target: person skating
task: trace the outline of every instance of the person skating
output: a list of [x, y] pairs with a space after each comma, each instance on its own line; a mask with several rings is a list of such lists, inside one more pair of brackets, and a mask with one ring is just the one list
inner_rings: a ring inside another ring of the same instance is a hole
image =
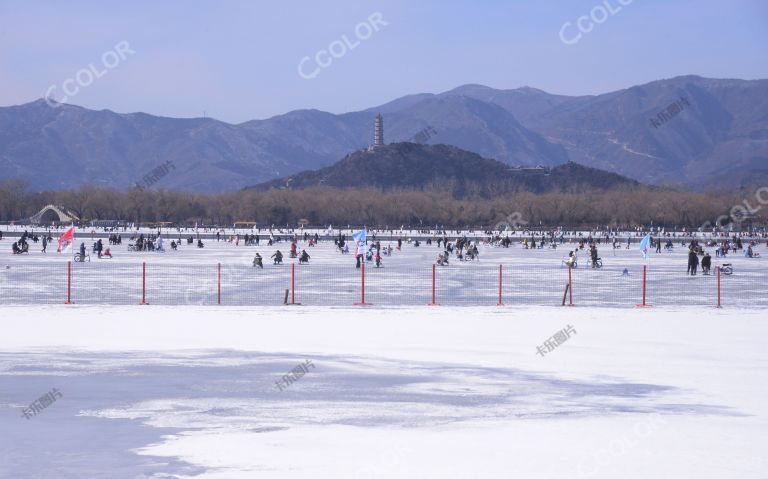
[[302, 250], [301, 256], [299, 258], [299, 262], [300, 264], [309, 262], [310, 256], [306, 251], [307, 250]]
[[253, 267], [259, 266], [258, 267], [263, 269], [263, 261], [261, 255], [257, 252], [253, 260]]
[[592, 268], [597, 268], [596, 264], [598, 259], [598, 252], [595, 244], [592, 244], [590, 248], [590, 254], [592, 266]]
[[275, 265], [282, 264], [282, 262], [283, 254], [279, 251], [281, 250], [277, 250], [271, 257], [272, 258], [274, 258], [274, 263]]
[[47, 237], [46, 235], [43, 235], [42, 242], [42, 253], [46, 253], [47, 246], [48, 242]]

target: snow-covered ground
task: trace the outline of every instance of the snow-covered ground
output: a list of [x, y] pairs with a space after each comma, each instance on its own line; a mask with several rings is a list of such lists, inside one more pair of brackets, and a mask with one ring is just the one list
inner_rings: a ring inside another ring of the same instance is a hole
[[[274, 308], [50, 305], [0, 308], [0, 477], [5, 478], [301, 478], [566, 478], [765, 478], [768, 466], [764, 449], [768, 439], [768, 352], [762, 343], [768, 328], [764, 309], [658, 308], [639, 309], [514, 307], [320, 308], [303, 306]], [[35, 416], [25, 420], [22, 409], [55, 387], [62, 396]], [[569, 325], [576, 332], [543, 357], [536, 349]], [[312, 365], [304, 376], [281, 390], [275, 382], [308, 359]]]

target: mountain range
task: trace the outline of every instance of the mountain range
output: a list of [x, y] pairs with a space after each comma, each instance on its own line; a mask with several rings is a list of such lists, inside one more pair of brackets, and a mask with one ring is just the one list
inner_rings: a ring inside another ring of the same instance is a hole
[[164, 163], [168, 172], [153, 182], [152, 187], [210, 192], [231, 191], [301, 172], [325, 167], [372, 143], [374, 117], [378, 112], [384, 116], [385, 142], [419, 141], [450, 145], [511, 165], [556, 166], [570, 161], [627, 176], [648, 184], [677, 184], [701, 189], [709, 185], [738, 186], [768, 178], [768, 80], [732, 80], [684, 76], [654, 82], [600, 95], [580, 96], [555, 95], [529, 87], [501, 90], [479, 85], [466, 85], [443, 93], [410, 95], [363, 111], [335, 114], [314, 110], [298, 110], [267, 119], [231, 124], [208, 118], [178, 119], [139, 113], [124, 114], [39, 100], [21, 105], [0, 108], [0, 178], [24, 178], [34, 190], [66, 188], [86, 183], [120, 188], [139, 183]]

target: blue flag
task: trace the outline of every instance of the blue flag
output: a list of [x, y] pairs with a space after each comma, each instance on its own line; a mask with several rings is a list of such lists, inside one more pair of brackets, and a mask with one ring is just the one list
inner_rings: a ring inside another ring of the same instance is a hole
[[361, 241], [364, 245], [366, 241], [366, 233], [365, 229], [362, 229], [358, 231], [353, 233], [352, 236], [355, 241], [356, 242]]
[[647, 259], [647, 254], [648, 250], [650, 247], [651, 237], [650, 239], [650, 234], [648, 234], [641, 240], [640, 245], [640, 249], [642, 252], [644, 260], [645, 259]]
[[366, 233], [365, 229], [362, 229], [353, 233], [352, 237], [355, 242], [356, 246], [355, 256], [363, 256], [365, 252], [366, 237]]

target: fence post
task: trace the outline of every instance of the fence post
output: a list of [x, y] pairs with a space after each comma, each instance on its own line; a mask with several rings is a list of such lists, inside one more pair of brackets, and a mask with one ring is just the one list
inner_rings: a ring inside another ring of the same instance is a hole
[[67, 266], [67, 299], [65, 303], [66, 304], [72, 304], [71, 297], [71, 261], [68, 261]]
[[370, 305], [370, 303], [366, 303], [365, 300], [365, 262], [363, 259], [361, 266], [361, 302], [357, 303], [354, 304], [356, 305], [365, 306]]
[[142, 262], [142, 298], [140, 303], [138, 304], [143, 305], [147, 305], [146, 298], [146, 262]]
[[572, 272], [573, 266], [569, 265], [568, 268], [568, 286], [569, 302], [568, 306], [574, 306], [573, 301], [572, 293], [573, 289], [572, 284]]
[[503, 281], [502, 264], [499, 264], [499, 286], [498, 299], [497, 306], [502, 306], [504, 305], [502, 299]]
[[427, 304], [429, 305], [427, 306], [437, 306], [436, 299], [436, 266], [434, 263], [432, 266], [432, 271], [431, 294], [431, 302]]
[[292, 263], [291, 274], [291, 304], [295, 304], [295, 263]]
[[217, 263], [217, 274], [218, 278], [217, 287], [217, 304], [220, 305], [221, 303], [221, 263]]
[[646, 292], [647, 270], [647, 265], [643, 265], [642, 284], [642, 303], [640, 304], [636, 304], [636, 307], [650, 307], [651, 305], [646, 303]]
[[721, 271], [719, 266], [716, 267], [717, 285], [717, 304], [716, 308], [721, 308]]

